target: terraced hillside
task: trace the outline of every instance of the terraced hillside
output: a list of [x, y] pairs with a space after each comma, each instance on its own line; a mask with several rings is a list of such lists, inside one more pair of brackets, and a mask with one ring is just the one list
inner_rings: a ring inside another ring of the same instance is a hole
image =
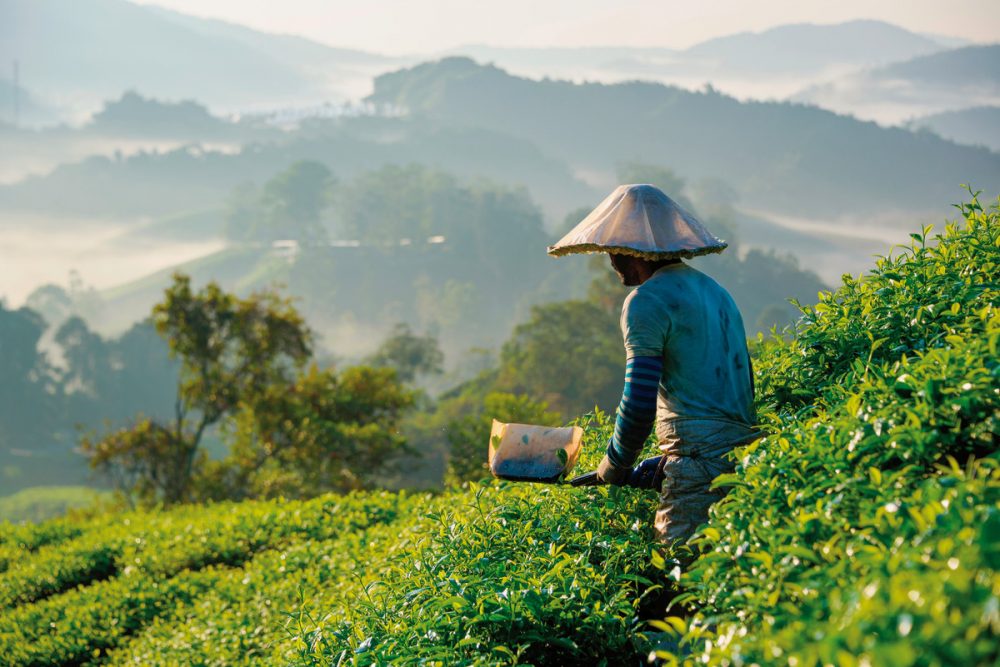
[[[994, 665], [1000, 658], [1000, 460], [1000, 208], [983, 209], [974, 198], [939, 238], [920, 233], [860, 279], [852, 278], [804, 312], [793, 333], [756, 343], [757, 399], [769, 436], [739, 451], [737, 472], [716, 482], [732, 489], [691, 543], [699, 557], [684, 572], [651, 541], [650, 520], [655, 498], [637, 491], [487, 483], [430, 495], [372, 493], [322, 497], [304, 502], [250, 502], [128, 513], [0, 528], [0, 653], [8, 664], [378, 665], [632, 664], [656, 649], [664, 663], [838, 665]], [[595, 465], [610, 431], [606, 415], [581, 417], [586, 429], [583, 468]], [[655, 609], [658, 588], [680, 583], [685, 591], [669, 610]], [[666, 617], [650, 625], [639, 616]]]

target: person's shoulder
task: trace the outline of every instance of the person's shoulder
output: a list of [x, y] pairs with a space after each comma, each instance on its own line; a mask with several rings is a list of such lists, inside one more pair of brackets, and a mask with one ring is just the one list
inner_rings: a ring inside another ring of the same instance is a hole
[[631, 296], [636, 300], [651, 307], [655, 306], [670, 309], [671, 296], [676, 294], [678, 283], [688, 283], [693, 277], [688, 273], [690, 269], [686, 264], [680, 263], [660, 270], [635, 289]]
[[634, 308], [645, 307], [652, 304], [655, 299], [655, 290], [650, 289], [649, 281], [638, 286], [627, 295], [624, 301], [623, 310], [627, 310]]
[[636, 288], [627, 296], [623, 305], [623, 315], [645, 316], [649, 315], [661, 317], [667, 315], [670, 309], [659, 286], [650, 279]]

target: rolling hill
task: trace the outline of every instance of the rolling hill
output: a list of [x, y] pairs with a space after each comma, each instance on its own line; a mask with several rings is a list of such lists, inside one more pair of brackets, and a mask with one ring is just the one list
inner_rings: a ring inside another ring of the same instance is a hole
[[938, 113], [912, 120], [908, 125], [915, 129], [926, 128], [957, 143], [986, 146], [1000, 153], [1000, 106], [985, 106]]
[[833, 110], [879, 121], [895, 123], [923, 115], [978, 106], [1000, 104], [1000, 43], [952, 49], [850, 74], [832, 81], [808, 87], [789, 98], [795, 101], [814, 104]]
[[780, 98], [816, 81], [943, 50], [948, 47], [937, 39], [917, 34], [885, 22], [865, 20], [830, 25], [792, 24], [779, 26], [759, 32], [745, 32], [704, 41], [685, 49], [608, 47], [590, 48], [506, 48], [482, 45], [467, 45], [448, 51], [445, 56], [465, 55], [478, 61], [494, 64], [514, 74], [535, 78], [550, 77], [579, 81], [619, 82], [638, 79], [700, 88], [707, 82], [720, 89], [740, 97]]
[[[250, 142], [230, 152], [190, 143], [165, 151], [142, 151], [132, 155], [95, 156], [58, 166], [50, 172], [0, 186], [0, 209], [16, 209], [56, 215], [80, 213], [112, 217], [161, 216], [223, 205], [236, 185], [248, 181], [261, 183], [299, 159], [323, 161], [341, 179], [388, 164], [418, 163], [438, 166], [471, 179], [482, 178], [514, 186], [527, 185], [551, 219], [560, 219], [566, 212], [600, 196], [572, 173], [567, 165], [543, 153], [528, 140], [492, 129], [463, 126], [426, 119], [361, 117], [311, 121], [295, 132], [281, 133], [244, 129], [237, 125], [211, 124], [216, 136], [249, 138]], [[157, 118], [159, 128], [178, 122]], [[148, 133], [153, 130], [148, 124], [140, 131]], [[45, 140], [43, 135], [26, 139]]]
[[696, 93], [658, 84], [635, 82], [611, 85], [529, 80], [462, 58], [451, 58], [379, 76], [370, 101], [401, 106], [416, 117], [475, 127], [486, 127], [531, 141], [547, 154], [570, 163], [578, 174], [591, 174], [590, 183], [602, 191], [614, 186], [613, 165], [617, 162], [637, 160], [669, 167], [689, 180], [716, 177], [732, 184], [750, 207], [812, 217], [862, 215], [889, 210], [940, 211], [940, 202], [957, 199], [959, 183], [972, 182], [995, 188], [1000, 181], [1000, 156], [985, 150], [959, 146], [934, 136], [879, 126], [804, 105], [772, 102], [742, 102], [711, 90]]
[[121, 0], [1, 0], [0, 7], [0, 61], [20, 60], [22, 82], [42, 99], [78, 113], [130, 89], [173, 100], [195, 98], [218, 110], [250, 109], [256, 105], [306, 104], [357, 96], [365, 91], [374, 73], [395, 67], [398, 61], [369, 53], [328, 47], [296, 37], [270, 35], [219, 21], [205, 20]]
[[755, 76], [787, 76], [793, 74], [819, 76], [847, 68], [870, 67], [930, 54], [943, 50], [943, 45], [933, 39], [882, 21], [856, 20], [833, 25], [797, 24], [783, 25], [759, 32], [746, 32], [708, 40], [687, 49], [682, 53], [686, 63], [706, 63], [714, 73], [742, 73]]

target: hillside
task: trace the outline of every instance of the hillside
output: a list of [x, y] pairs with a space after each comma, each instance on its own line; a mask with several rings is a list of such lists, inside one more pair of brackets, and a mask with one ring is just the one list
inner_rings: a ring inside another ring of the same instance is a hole
[[711, 39], [684, 49], [625, 47], [570, 48], [510, 48], [472, 44], [455, 48], [442, 55], [470, 57], [481, 62], [494, 64], [516, 75], [537, 78], [543, 77], [611, 83], [640, 79], [700, 89], [708, 81], [715, 87], [737, 96], [765, 99], [782, 98], [812, 83], [863, 68], [874, 67], [939, 51], [947, 47], [937, 38], [930, 38], [881, 21], [858, 20], [837, 24], [789, 24], [758, 32], [745, 32]]
[[[161, 151], [143, 150], [131, 155], [96, 155], [58, 166], [51, 171], [0, 187], [0, 209], [30, 210], [37, 213], [104, 216], [114, 218], [146, 216], [156, 217], [223, 205], [235, 187], [247, 181], [259, 183], [298, 160], [316, 160], [325, 163], [340, 180], [383, 165], [416, 163], [432, 165], [465, 175], [468, 180], [483, 179], [512, 186], [527, 185], [553, 221], [584, 203], [599, 199], [599, 194], [575, 177], [566, 164], [543, 153], [529, 141], [494, 129], [465, 127], [430, 120], [364, 117], [312, 121], [295, 131], [275, 136], [275, 132], [265, 133], [243, 132], [238, 125], [222, 123], [215, 136], [243, 136], [252, 140], [234, 150], [218, 150], [198, 144], [187, 144]], [[170, 124], [177, 122], [176, 115], [184, 106], [169, 105]], [[134, 131], [148, 137], [154, 128], [148, 122]], [[164, 105], [154, 105], [161, 112], [161, 128]]]
[[[862, 280], [850, 279], [803, 314], [790, 336], [761, 342], [756, 349], [757, 399], [769, 436], [739, 451], [737, 473], [716, 482], [732, 489], [690, 544], [699, 558], [684, 572], [648, 540], [653, 496], [634, 491], [487, 482], [432, 495], [358, 493], [299, 502], [264, 501], [109, 514], [24, 527], [0, 526], [0, 650], [11, 665], [82, 664], [429, 664], [468, 665], [637, 663], [663, 636], [683, 639], [660, 645], [660, 656], [674, 665], [677, 652], [711, 665], [767, 663], [864, 665], [993, 665], [998, 659], [1000, 471], [996, 458], [1000, 427], [1000, 291], [1000, 207], [984, 211], [975, 199], [961, 209], [965, 218], [934, 238], [917, 232], [911, 245], [885, 258]], [[582, 417], [586, 430], [581, 470], [595, 465], [612, 428], [606, 416]], [[679, 580], [687, 592], [669, 612], [653, 605], [655, 587]], [[649, 627], [636, 616], [669, 617]]]
[[810, 86], [789, 98], [795, 101], [818, 105], [842, 113], [852, 113], [860, 117], [886, 123], [895, 123], [911, 119], [915, 115], [923, 115], [945, 111], [1000, 103], [1000, 43], [951, 49], [849, 74], [832, 81]]
[[915, 129], [925, 128], [957, 143], [986, 146], [995, 151], [1000, 152], [1000, 106], [986, 106], [943, 112], [915, 119], [908, 124]]
[[883, 67], [874, 73], [875, 77], [887, 80], [902, 79], [919, 84], [934, 86], [950, 86], [955, 85], [963, 87], [973, 86], [980, 87], [988, 91], [1000, 92], [1000, 44], [978, 46], [969, 46], [915, 58]]
[[816, 108], [777, 102], [741, 102], [711, 90], [696, 93], [657, 84], [635, 82], [612, 85], [527, 80], [467, 59], [452, 58], [379, 76], [371, 101], [405, 107], [415, 116], [492, 129], [529, 140], [547, 154], [570, 163], [578, 173], [591, 174], [590, 183], [608, 191], [615, 184], [610, 170], [615, 162], [637, 160], [668, 167], [690, 180], [718, 177], [734, 186], [748, 207], [809, 217], [863, 215], [889, 210], [940, 211], [940, 202], [954, 199], [959, 183], [1000, 184], [1000, 156], [987, 151], [953, 144], [941, 138], [863, 122]]
[[838, 69], [870, 67], [913, 58], [941, 51], [944, 47], [933, 39], [882, 21], [856, 20], [832, 25], [800, 24], [781, 25], [758, 33], [748, 32], [708, 40], [687, 49], [683, 55], [694, 64], [700, 62], [712, 65], [715, 72], [739, 72], [764, 76], [799, 74], [823, 75]]
[[193, 101], [171, 103], [143, 97], [134, 91], [128, 91], [119, 98], [105, 103], [101, 110], [94, 114], [84, 129], [90, 132], [107, 136], [134, 136], [150, 139], [171, 137], [191, 142], [202, 140], [225, 138], [227, 134], [233, 134], [233, 125], [211, 115], [205, 107]]
[[4, 19], [0, 24], [0, 61], [8, 63], [16, 57], [22, 64], [22, 82], [43, 99], [74, 100], [74, 107], [95, 108], [101, 100], [117, 96], [130, 88], [168, 99], [197, 99], [215, 108], [232, 109], [256, 105], [303, 104], [355, 97], [364, 91], [372, 74], [391, 68], [397, 61], [372, 54], [323, 46], [300, 38], [266, 34], [217, 21], [204, 20], [122, 0], [4, 0], [0, 6]]

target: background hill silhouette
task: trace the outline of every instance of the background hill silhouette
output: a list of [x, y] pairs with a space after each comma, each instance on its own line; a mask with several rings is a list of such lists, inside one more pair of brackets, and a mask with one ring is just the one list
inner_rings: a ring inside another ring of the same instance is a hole
[[730, 182], [747, 204], [790, 213], [807, 210], [816, 215], [866, 214], [885, 207], [886, 198], [911, 211], [934, 209], [951, 195], [954, 185], [974, 175], [987, 185], [1000, 182], [1000, 156], [985, 150], [960, 146], [931, 135], [918, 135], [799, 105], [771, 102], [742, 102], [709, 89], [698, 93], [662, 85], [637, 82], [611, 85], [532, 80], [511, 76], [502, 70], [461, 58], [449, 58], [377, 77], [371, 102], [399, 105], [415, 115], [474, 126], [486, 126], [530, 140], [548, 154], [568, 161], [578, 173], [605, 174], [590, 181], [606, 190], [613, 181], [607, 166], [615, 161], [638, 160], [665, 165], [691, 179], [713, 177]]

